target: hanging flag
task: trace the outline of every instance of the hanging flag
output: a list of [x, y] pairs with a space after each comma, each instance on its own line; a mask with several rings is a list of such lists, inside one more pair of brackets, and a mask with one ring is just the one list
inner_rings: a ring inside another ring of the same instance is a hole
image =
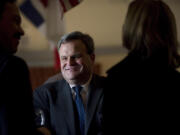
[[63, 14], [68, 11], [72, 8], [79, 4], [82, 0], [24, 0], [20, 6], [21, 7], [19, 7], [21, 11], [38, 30], [48, 39], [50, 45], [51, 46], [49, 47], [54, 49], [54, 65], [55, 69], [59, 69], [60, 67], [59, 57], [58, 52], [56, 45], [58, 42], [58, 41], [64, 33], [64, 27]]
[[[46, 24], [47, 12], [46, 14], [47, 10], [47, 4], [48, 0], [25, 0], [24, 1], [20, 6], [21, 7], [19, 7], [21, 11], [34, 26], [45, 36], [46, 36], [47, 31], [46, 26], [47, 28]], [[46, 3], [44, 2], [46, 1]]]
[[65, 12], [72, 8], [73, 7], [74, 7], [79, 4], [82, 0], [59, 0], [60, 3], [62, 7], [64, 12]]

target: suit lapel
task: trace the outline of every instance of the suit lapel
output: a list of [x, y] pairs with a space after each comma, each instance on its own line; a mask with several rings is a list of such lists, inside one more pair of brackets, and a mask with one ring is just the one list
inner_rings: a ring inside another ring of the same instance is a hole
[[63, 107], [63, 113], [65, 121], [66, 128], [68, 129], [68, 133], [72, 135], [75, 135], [76, 134], [75, 121], [75, 116], [74, 112], [73, 108], [74, 109], [72, 96], [71, 93], [71, 89], [67, 82], [64, 79], [64, 85], [58, 89], [61, 89], [62, 90], [62, 94], [58, 95], [61, 97], [57, 98], [60, 100], [58, 102], [60, 107]]
[[93, 77], [89, 87], [89, 94], [87, 103], [86, 118], [86, 133], [87, 133], [93, 118], [97, 109], [96, 109], [103, 92], [102, 88], [98, 88], [97, 84], [98, 82], [98, 81], [94, 75]]

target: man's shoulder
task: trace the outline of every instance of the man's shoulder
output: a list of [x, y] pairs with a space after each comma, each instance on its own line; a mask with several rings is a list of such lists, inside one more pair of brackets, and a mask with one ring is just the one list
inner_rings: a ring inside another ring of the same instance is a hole
[[1, 63], [6, 63], [7, 65], [16, 64], [13, 66], [16, 66], [20, 64], [22, 65], [22, 64], [26, 65], [26, 62], [21, 58], [20, 57], [9, 54], [0, 54], [0, 59]]
[[103, 88], [105, 84], [106, 80], [106, 77], [95, 74], [93, 74], [92, 81], [91, 80], [91, 85], [95, 85], [96, 87]]
[[58, 92], [62, 90], [67, 84], [67, 83], [64, 79], [60, 79], [62, 80], [58, 80], [53, 82], [43, 84], [35, 89], [34, 88], [34, 93], [38, 92], [39, 93], [46, 93], [58, 91]]
[[93, 74], [93, 79], [96, 81], [103, 81], [101, 82], [105, 81], [106, 77], [104, 76], [99, 75], [97, 74]]
[[21, 58], [17, 56], [10, 54], [6, 54], [2, 56], [5, 58], [10, 62], [14, 62], [25, 63], [25, 61]]
[[35, 89], [34, 88], [33, 95], [34, 99], [36, 100], [38, 99], [53, 100], [53, 101], [57, 99], [59, 96], [64, 95], [64, 93], [68, 92], [68, 88], [70, 88], [66, 81], [63, 79], [61, 80], [59, 80], [51, 83], [47, 83], [40, 86]]
[[59, 80], [63, 79], [62, 74], [60, 72], [54, 75], [49, 78], [47, 78], [49, 79], [45, 81], [44, 84], [54, 82], [58, 80]]
[[27, 63], [21, 58], [17, 56], [12, 55], [8, 55], [10, 56], [6, 56], [8, 57], [7, 60], [7, 67], [11, 67], [9, 68], [17, 70], [20, 69], [18, 70], [26, 69], [27, 71], [28, 68]]
[[22, 58], [12, 55], [3, 55], [5, 56], [1, 57], [1, 63], [0, 61], [1, 66], [1, 70], [4, 77], [4, 75], [7, 76], [12, 76], [7, 78], [9, 78], [9, 79], [13, 77], [14, 79], [16, 76], [16, 80], [20, 79], [23, 75], [24, 77], [29, 75], [29, 71], [28, 67], [26, 63]]

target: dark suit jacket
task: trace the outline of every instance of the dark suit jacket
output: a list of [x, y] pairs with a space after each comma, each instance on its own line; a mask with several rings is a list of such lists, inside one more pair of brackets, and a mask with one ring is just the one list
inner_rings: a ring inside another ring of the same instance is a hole
[[54, 82], [63, 78], [62, 74], [60, 72], [48, 78], [44, 83], [49, 83]]
[[[152, 58], [144, 60], [139, 54], [131, 54], [108, 71], [108, 75], [107, 79], [105, 92], [104, 96], [105, 108], [105, 123], [107, 127], [105, 131], [112, 134], [114, 133], [119, 134], [124, 133], [131, 134], [139, 133], [137, 134], [162, 133], [171, 133], [171, 134], [175, 131], [179, 132], [179, 128], [176, 123], [180, 120], [179, 117], [180, 112], [177, 108], [177, 106], [180, 106], [179, 95], [180, 73], [175, 70], [175, 69], [168, 67], [167, 61], [163, 61], [158, 55], [162, 55], [163, 54], [158, 54]], [[117, 125], [111, 123], [118, 123]]]
[[[76, 113], [74, 103], [72, 96], [71, 89], [68, 83], [63, 79], [52, 83], [45, 84], [34, 90], [34, 106], [36, 110], [38, 109], [42, 109], [45, 116], [45, 127], [49, 128], [51, 131], [53, 135], [78, 135], [77, 127]], [[101, 110], [103, 99], [103, 91], [104, 79], [105, 78], [94, 75], [90, 83], [89, 90], [89, 96], [87, 104], [86, 119], [85, 129], [86, 135], [93, 135], [102, 134], [102, 126], [101, 128], [102, 116]]]
[[4, 130], [7, 130], [7, 135], [12, 135], [16, 134], [21, 135], [30, 135], [34, 134], [35, 125], [33, 121], [34, 121], [32, 97], [32, 93], [31, 84], [29, 78], [29, 73], [28, 68], [25, 62], [20, 58], [12, 55], [2, 54], [0, 52], [0, 60], [1, 66], [0, 64], [1, 69], [0, 76], [0, 110], [3, 111], [1, 114], [4, 120], [2, 121]]

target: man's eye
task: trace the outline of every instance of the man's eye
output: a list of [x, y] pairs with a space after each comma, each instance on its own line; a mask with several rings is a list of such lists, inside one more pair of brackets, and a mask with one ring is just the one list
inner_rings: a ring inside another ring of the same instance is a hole
[[81, 58], [81, 54], [76, 54], [78, 55], [74, 55], [74, 58]]
[[68, 59], [65, 57], [61, 57], [61, 61], [62, 60], [64, 61]]

